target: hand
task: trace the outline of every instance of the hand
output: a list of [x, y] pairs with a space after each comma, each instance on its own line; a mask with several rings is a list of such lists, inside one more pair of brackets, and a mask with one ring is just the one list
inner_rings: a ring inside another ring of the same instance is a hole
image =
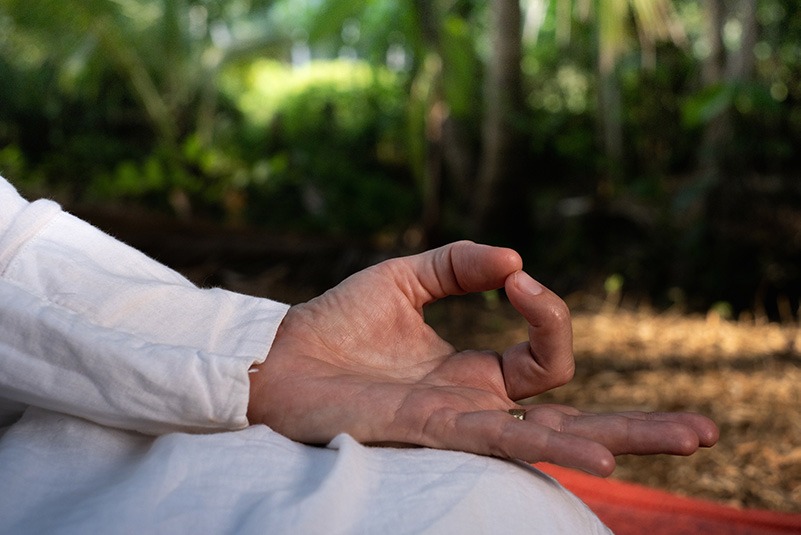
[[[252, 376], [248, 417], [251, 423], [260, 422], [295, 440], [308, 443], [326, 443], [339, 433], [348, 433], [361, 442], [375, 444], [398, 443], [464, 451], [534, 462], [546, 461], [608, 476], [615, 467], [614, 455], [665, 453], [688, 455], [717, 441], [716, 425], [701, 415], [682, 413], [640, 413], [590, 414], [562, 405], [540, 405], [529, 408], [524, 422], [509, 415], [508, 409], [520, 407], [515, 401], [537, 395], [571, 380], [574, 368], [570, 316], [565, 303], [522, 271], [522, 261], [515, 251], [461, 241], [423, 254], [390, 260], [359, 272], [314, 300], [289, 308], [266, 360]], [[529, 323], [529, 341], [506, 350], [502, 356], [488, 351], [456, 351], [423, 321], [423, 306], [448, 296], [504, 287], [511, 302]]]

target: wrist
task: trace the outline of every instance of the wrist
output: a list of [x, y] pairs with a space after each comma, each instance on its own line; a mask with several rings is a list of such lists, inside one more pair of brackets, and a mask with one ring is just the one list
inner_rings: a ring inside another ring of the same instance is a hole
[[263, 419], [260, 400], [262, 391], [264, 386], [264, 363], [252, 365], [248, 370], [249, 388], [249, 393], [246, 417], [249, 425], [253, 425], [263, 423]]

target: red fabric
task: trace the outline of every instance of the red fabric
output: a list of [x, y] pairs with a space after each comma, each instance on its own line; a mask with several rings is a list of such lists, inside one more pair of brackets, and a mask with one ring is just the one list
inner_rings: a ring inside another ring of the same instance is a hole
[[616, 535], [668, 535], [720, 534], [733, 535], [774, 535], [801, 534], [801, 514], [791, 514], [760, 510], [738, 509], [711, 502], [677, 496], [669, 493], [630, 483], [597, 477], [581, 472], [540, 462], [535, 467], [549, 474], [584, 501]]

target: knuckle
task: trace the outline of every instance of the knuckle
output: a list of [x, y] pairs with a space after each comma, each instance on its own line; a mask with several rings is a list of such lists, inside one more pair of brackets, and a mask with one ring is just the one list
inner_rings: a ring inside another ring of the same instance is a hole
[[568, 324], [572, 322], [570, 311], [566, 303], [561, 299], [557, 297], [547, 310], [548, 315], [550, 320], [557, 324]]
[[575, 372], [575, 363], [571, 358], [569, 362], [561, 372], [555, 375], [555, 379], [558, 384], [556, 386], [562, 386], [568, 383], [573, 379]]
[[491, 443], [489, 448], [491, 456], [510, 459], [515, 457], [514, 451], [515, 449], [514, 445], [518, 435], [516, 424], [520, 422], [507, 422], [498, 430], [497, 439]]
[[557, 431], [562, 431], [564, 425], [565, 415], [559, 411], [546, 405], [542, 405], [532, 410], [529, 410], [526, 416], [526, 420], [533, 421], [538, 424]]

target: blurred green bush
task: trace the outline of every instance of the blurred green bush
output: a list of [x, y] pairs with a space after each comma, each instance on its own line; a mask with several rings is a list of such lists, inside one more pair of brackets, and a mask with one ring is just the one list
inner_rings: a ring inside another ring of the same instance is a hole
[[408, 170], [404, 153], [405, 125], [405, 101], [403, 86], [390, 71], [361, 62], [348, 60], [317, 62], [298, 68], [272, 61], [260, 60], [243, 67], [232, 68], [223, 74], [222, 90], [241, 113], [250, 134], [240, 147], [243, 160], [250, 162], [254, 171], [240, 185], [248, 196], [247, 219], [254, 222], [360, 235], [408, 225], [416, 215], [417, 190]]

